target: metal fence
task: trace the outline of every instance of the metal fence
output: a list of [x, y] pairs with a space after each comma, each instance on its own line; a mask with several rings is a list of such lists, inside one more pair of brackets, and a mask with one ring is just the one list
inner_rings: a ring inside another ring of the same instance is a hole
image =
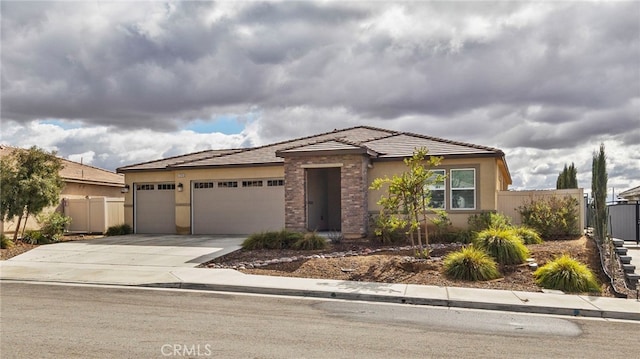
[[608, 227], [611, 237], [625, 240], [626, 241], [635, 241], [640, 244], [640, 202], [634, 203], [611, 204], [607, 207], [609, 223]]

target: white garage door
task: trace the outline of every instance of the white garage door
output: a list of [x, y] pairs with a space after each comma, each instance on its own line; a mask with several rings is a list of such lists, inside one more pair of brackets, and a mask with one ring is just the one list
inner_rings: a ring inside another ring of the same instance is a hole
[[200, 181], [192, 182], [192, 211], [193, 225], [192, 230], [194, 234], [248, 234], [268, 230], [281, 230], [284, 226], [284, 181], [280, 179], [257, 180], [245, 179], [235, 179], [223, 181]]
[[135, 209], [135, 233], [173, 234], [176, 232], [175, 207], [175, 183], [145, 183], [135, 185], [135, 201], [134, 205]]

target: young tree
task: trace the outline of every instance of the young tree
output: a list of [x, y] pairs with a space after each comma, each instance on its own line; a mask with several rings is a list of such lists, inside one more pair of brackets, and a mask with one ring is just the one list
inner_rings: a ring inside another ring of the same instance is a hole
[[601, 240], [605, 240], [606, 228], [607, 224], [606, 205], [607, 185], [608, 177], [606, 167], [606, 157], [604, 144], [600, 144], [599, 152], [593, 152], [592, 171], [592, 191], [594, 214], [594, 228], [596, 236]]
[[556, 184], [556, 189], [563, 189], [578, 188], [577, 175], [577, 170], [575, 167], [574, 163], [571, 163], [571, 166], [567, 167], [566, 163], [563, 170], [559, 175]]
[[24, 217], [27, 220], [30, 215], [37, 215], [45, 208], [57, 203], [64, 183], [58, 173], [62, 168], [61, 160], [55, 156], [55, 152], [49, 153], [34, 146], [27, 150], [15, 149], [11, 155], [2, 159], [1, 179], [2, 183], [2, 197], [0, 213], [4, 221], [18, 216], [14, 240], [16, 240]]
[[427, 213], [432, 210], [430, 205], [431, 193], [428, 187], [443, 180], [443, 176], [434, 172], [431, 168], [438, 166], [443, 158], [430, 156], [428, 160], [424, 159], [428, 152], [425, 148], [415, 149], [413, 156], [404, 160], [408, 170], [399, 175], [395, 175], [391, 178], [376, 178], [370, 188], [378, 190], [387, 185], [387, 196], [383, 195], [378, 202], [381, 207], [381, 218], [396, 227], [406, 225], [411, 240], [412, 246], [416, 247], [415, 238], [416, 233], [420, 256], [428, 256], [428, 252], [425, 252], [422, 244], [421, 221], [425, 223], [425, 245], [428, 246]]

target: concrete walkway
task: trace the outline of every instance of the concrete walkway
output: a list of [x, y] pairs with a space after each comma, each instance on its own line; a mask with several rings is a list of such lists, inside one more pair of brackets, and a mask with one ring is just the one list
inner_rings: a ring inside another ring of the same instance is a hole
[[[73, 251], [83, 252], [74, 246], [45, 249], [53, 245], [37, 247], [43, 251], [34, 250], [0, 263], [0, 280], [34, 281], [159, 287], [299, 296], [416, 304], [439, 306], [575, 316], [623, 319], [640, 321], [640, 301], [633, 299], [624, 299], [550, 293], [542, 293], [401, 284], [394, 284], [249, 275], [227, 269], [194, 268], [200, 263], [225, 251], [211, 248], [226, 248], [230, 250], [233, 246], [215, 246], [216, 240], [196, 240], [191, 243], [183, 241], [190, 236], [175, 236], [182, 242], [177, 244], [169, 240], [158, 246], [158, 239], [149, 238], [147, 245], [125, 241], [117, 244], [110, 238], [107, 244], [99, 240], [86, 241], [88, 246], [108, 246], [97, 252], [106, 254], [117, 253], [116, 258], [107, 259], [94, 253], [91, 247], [86, 255], [95, 257], [91, 259]], [[57, 249], [68, 249], [70, 253], [62, 254]], [[134, 257], [139, 258], [141, 262], [131, 262]], [[167, 255], [165, 263], [159, 259]], [[202, 248], [202, 253], [193, 249]]]

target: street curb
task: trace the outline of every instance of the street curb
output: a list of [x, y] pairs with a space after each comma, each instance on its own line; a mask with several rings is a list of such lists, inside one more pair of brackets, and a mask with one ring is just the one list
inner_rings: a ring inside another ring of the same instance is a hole
[[446, 299], [439, 299], [386, 295], [364, 294], [360, 293], [329, 291], [294, 289], [242, 286], [234, 285], [214, 284], [179, 282], [172, 283], [152, 283], [137, 286], [146, 287], [215, 291], [225, 292], [275, 295], [348, 300], [389, 303], [434, 306], [439, 307], [490, 310], [524, 313], [557, 315], [575, 317], [614, 319], [640, 321], [640, 313], [621, 312], [608, 310], [553, 307], [526, 305], [519, 305]]

